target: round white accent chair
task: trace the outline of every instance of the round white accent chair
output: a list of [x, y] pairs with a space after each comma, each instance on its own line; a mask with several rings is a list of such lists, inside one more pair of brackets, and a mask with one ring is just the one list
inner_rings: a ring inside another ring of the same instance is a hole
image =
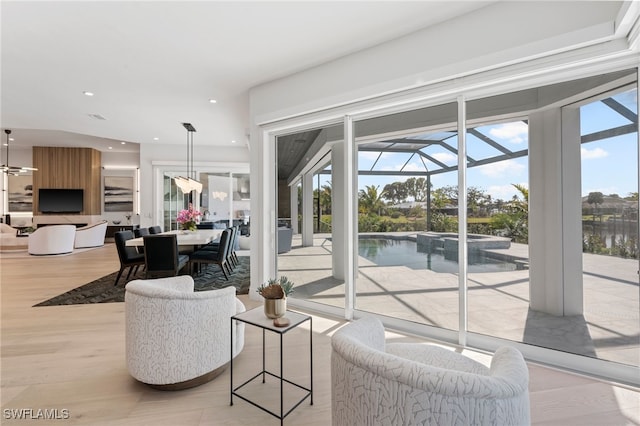
[[76, 228], [75, 242], [74, 244], [75, 248], [84, 248], [99, 247], [104, 245], [104, 244], [108, 223], [105, 219], [105, 221], [98, 222], [82, 227]]
[[244, 324], [234, 324], [232, 329], [230, 317], [246, 310], [244, 304], [235, 297], [236, 289], [232, 286], [217, 290], [194, 292], [194, 281], [188, 274], [173, 277], [144, 280], [133, 280], [126, 285], [125, 295], [126, 361], [129, 372], [136, 380], [162, 390], [180, 390], [200, 385], [213, 379], [224, 371], [231, 359], [230, 332], [234, 333], [234, 358], [244, 347]]
[[5, 223], [0, 223], [0, 234], [11, 234], [16, 235], [18, 230], [17, 228], [14, 228], [9, 225], [8, 225]]
[[386, 343], [384, 327], [378, 318], [366, 317], [346, 325], [334, 334], [331, 341], [332, 421], [333, 426], [372, 425], [492, 425], [501, 426], [530, 424], [530, 406], [528, 388], [529, 375], [527, 366], [520, 352], [512, 347], [501, 347], [494, 353], [490, 368], [458, 353], [434, 345], [415, 343]]
[[28, 236], [28, 253], [31, 255], [48, 255], [65, 254], [73, 252], [76, 229], [75, 225], [47, 225], [49, 226], [40, 227]]

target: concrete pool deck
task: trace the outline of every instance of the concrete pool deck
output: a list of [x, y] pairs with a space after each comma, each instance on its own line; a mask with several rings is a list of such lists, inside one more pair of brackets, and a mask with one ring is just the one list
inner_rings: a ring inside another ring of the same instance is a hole
[[[560, 317], [529, 310], [529, 271], [525, 269], [512, 271], [473, 273], [468, 274], [468, 331], [631, 365], [638, 365], [640, 358], [640, 314], [638, 274], [638, 260], [583, 254], [584, 315]], [[453, 330], [458, 330], [458, 274], [433, 272], [427, 269], [416, 269], [406, 265], [379, 266], [359, 255], [356, 302], [357, 309]], [[279, 274], [287, 276], [296, 283], [294, 297], [344, 308], [344, 283], [332, 277], [330, 235], [315, 234], [314, 247], [302, 247], [300, 236], [294, 236], [292, 250], [278, 256]], [[524, 260], [528, 259], [527, 245], [512, 243], [508, 249], [489, 249], [497, 255]], [[391, 233], [379, 235], [396, 239], [410, 238], [416, 233]]]

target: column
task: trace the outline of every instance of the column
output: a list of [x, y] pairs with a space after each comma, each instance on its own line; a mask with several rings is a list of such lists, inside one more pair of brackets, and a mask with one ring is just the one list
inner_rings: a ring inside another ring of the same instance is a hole
[[291, 226], [293, 230], [293, 234], [298, 234], [299, 225], [298, 222], [298, 187], [297, 182], [289, 186], [290, 194], [290, 214]]
[[302, 246], [306, 247], [309, 246], [313, 246], [313, 173], [307, 173], [303, 175], [302, 190]]
[[557, 108], [533, 113], [529, 117], [529, 246], [530, 268], [530, 307], [535, 310], [555, 315], [576, 315], [583, 313], [582, 298], [582, 249], [580, 186], [580, 150], [579, 117], [567, 110], [563, 116], [561, 109]]

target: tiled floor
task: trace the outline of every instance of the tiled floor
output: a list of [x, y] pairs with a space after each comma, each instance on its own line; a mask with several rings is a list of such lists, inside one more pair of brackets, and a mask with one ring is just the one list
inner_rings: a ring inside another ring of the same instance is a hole
[[[529, 309], [529, 270], [497, 272], [470, 273], [468, 281], [468, 330], [474, 332], [636, 366], [640, 363], [640, 296], [637, 271], [638, 260], [583, 254], [584, 315], [559, 317]], [[380, 266], [360, 256], [357, 281], [356, 308], [362, 310], [452, 330], [458, 330], [458, 278], [456, 274], [437, 272], [403, 264], [401, 258], [397, 266]], [[278, 257], [279, 274], [286, 275], [296, 283], [295, 297], [340, 307], [344, 307], [344, 281], [332, 278], [331, 241], [325, 236], [316, 235], [313, 247], [302, 247], [298, 236], [294, 237], [293, 250]], [[527, 246], [514, 244], [509, 250], [515, 257], [526, 258]]]

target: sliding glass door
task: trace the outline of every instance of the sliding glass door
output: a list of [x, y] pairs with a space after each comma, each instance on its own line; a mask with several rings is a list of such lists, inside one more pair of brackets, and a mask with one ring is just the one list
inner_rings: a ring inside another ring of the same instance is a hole
[[[565, 366], [576, 360], [590, 366], [595, 359], [635, 367], [640, 356], [640, 290], [638, 252], [638, 128], [637, 69], [631, 69], [487, 96], [460, 93], [456, 99], [404, 109], [393, 107], [344, 116], [344, 123], [278, 137], [278, 226], [293, 226], [291, 251], [277, 253], [278, 274], [292, 276], [298, 285], [295, 298], [344, 310], [345, 317], [375, 314], [394, 326], [452, 340], [490, 348], [509, 341], [532, 353], [568, 356]], [[296, 147], [300, 148], [297, 165], [284, 170]]]
[[425, 325], [451, 330], [458, 330], [459, 282], [457, 231], [458, 215], [456, 190], [458, 153], [456, 102], [438, 105], [359, 120], [354, 122], [354, 133], [357, 150], [357, 238], [355, 242], [357, 253], [355, 291], [355, 309]]

